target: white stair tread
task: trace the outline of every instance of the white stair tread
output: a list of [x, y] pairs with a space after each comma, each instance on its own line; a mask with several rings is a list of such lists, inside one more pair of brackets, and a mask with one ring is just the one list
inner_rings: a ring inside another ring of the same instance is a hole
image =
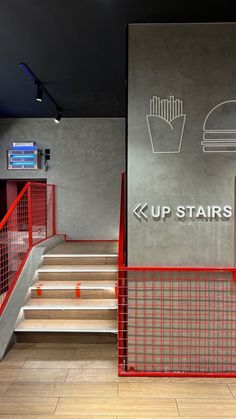
[[76, 299], [29, 299], [26, 303], [23, 308], [25, 310], [82, 310], [80, 309], [87, 310], [104, 310], [117, 309], [117, 299], [84, 299], [78, 298]]
[[37, 272], [41, 273], [46, 272], [44, 273], [63, 272], [98, 272], [96, 273], [102, 272], [107, 273], [113, 272], [117, 272], [118, 270], [117, 266], [113, 265], [64, 265], [44, 265], [39, 268], [38, 268]]
[[43, 258], [113, 258], [118, 257], [118, 254], [95, 254], [97, 253], [89, 254], [58, 254], [54, 253], [56, 254], [45, 254], [44, 253]]
[[46, 290], [74, 290], [78, 287], [78, 283], [80, 289], [94, 289], [98, 290], [100, 289], [104, 290], [105, 289], [114, 289], [116, 285], [116, 281], [47, 281], [41, 280], [43, 281], [37, 281], [34, 285], [30, 287], [32, 291], [33, 290], [37, 290], [38, 288]]
[[64, 320], [52, 319], [48, 320], [34, 319], [24, 319], [15, 329], [16, 332], [85, 332], [108, 333], [117, 333], [117, 324], [116, 320], [76, 320], [72, 319]]
[[64, 254], [112, 254], [117, 253], [118, 249], [118, 242], [97, 242], [91, 241], [93, 242], [65, 242], [61, 243], [50, 250], [49, 250], [47, 254], [57, 254], [55, 255]]

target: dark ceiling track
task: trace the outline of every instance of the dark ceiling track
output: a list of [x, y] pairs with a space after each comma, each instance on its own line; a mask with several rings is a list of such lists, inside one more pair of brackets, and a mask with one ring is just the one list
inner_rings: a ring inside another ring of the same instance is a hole
[[42, 93], [44, 93], [54, 105], [56, 108], [57, 113], [54, 119], [57, 124], [61, 119], [63, 114], [63, 110], [61, 107], [54, 98], [48, 91], [44, 86], [43, 84], [28, 66], [28, 65], [24, 63], [20, 63], [19, 65], [24, 72], [34, 83], [37, 87], [37, 95], [36, 100], [41, 101], [42, 101]]

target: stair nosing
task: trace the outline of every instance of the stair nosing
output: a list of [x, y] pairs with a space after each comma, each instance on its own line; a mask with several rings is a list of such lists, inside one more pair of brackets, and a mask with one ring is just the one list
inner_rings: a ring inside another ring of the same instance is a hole
[[[67, 321], [63, 320], [63, 327], [57, 319], [47, 319], [40, 320], [42, 319], [33, 320], [33, 323], [39, 323], [38, 327], [35, 326], [30, 319], [24, 319], [19, 323], [15, 329], [16, 332], [20, 332], [24, 333], [31, 332], [47, 332], [51, 333], [62, 332], [70, 332], [75, 333], [73, 332], [88, 333], [112, 333], [117, 334], [118, 332], [117, 323], [113, 320], [94, 320], [98, 325], [97, 327], [94, 325], [91, 326], [91, 321], [89, 321], [90, 326], [86, 325], [87, 320], [78, 320], [79, 325], [76, 328], [76, 324], [73, 325], [73, 329], [69, 329], [65, 323], [71, 323], [71, 319]], [[24, 323], [28, 328], [21, 328]], [[72, 322], [76, 323], [76, 319]], [[80, 327], [84, 324], [84, 328]], [[103, 324], [105, 321], [105, 325]]]
[[[118, 268], [100, 269], [78, 269], [80, 268], [74, 269], [62, 269], [64, 268], [58, 269], [51, 269], [47, 268], [45, 269], [39, 268], [35, 271], [38, 273], [71, 273], [75, 272], [90, 273], [114, 273], [118, 272]], [[52, 265], [43, 265], [46, 266], [54, 266]]]
[[28, 330], [24, 329], [16, 328], [15, 331], [16, 332], [26, 333], [31, 332], [36, 332], [38, 333], [42, 332], [47, 333], [108, 333], [117, 334], [118, 332], [118, 330], [116, 329], [112, 330], [114, 329], [64, 329], [60, 330], [50, 329], [26, 329]]
[[[54, 291], [58, 290], [62, 291], [63, 290], [74, 290], [78, 288], [76, 287], [57, 287], [59, 286], [51, 287], [46, 287], [42, 285], [43, 286], [38, 287], [36, 286], [32, 286], [31, 285], [30, 290], [39, 290], [37, 289], [44, 290], [54, 290]], [[115, 289], [116, 285], [108, 287], [110, 286], [105, 287], [101, 286], [95, 286], [91, 287], [85, 286], [79, 286], [79, 289], [82, 290], [111, 290]]]
[[110, 307], [96, 307], [98, 306], [92, 307], [86, 307], [82, 306], [80, 307], [76, 306], [68, 307], [59, 307], [61, 306], [50, 307], [44, 306], [46, 307], [32, 306], [22, 306], [23, 310], [30, 311], [28, 310], [33, 311], [35, 310], [40, 311], [45, 311], [59, 310], [63, 311], [88, 310], [94, 310], [98, 311], [103, 310], [117, 310], [118, 308], [118, 306]]
[[[51, 302], [44, 303], [45, 299], [41, 298], [42, 299], [31, 299], [28, 301], [33, 301], [32, 305], [26, 303], [22, 308], [27, 311], [28, 310], [55, 310], [67, 311], [70, 310], [118, 310], [118, 303], [116, 299], [102, 299], [105, 305], [99, 305], [95, 303], [89, 303], [89, 300], [94, 300], [101, 301], [101, 299], [50, 299], [46, 298]], [[63, 306], [63, 302], [71, 300], [71, 305], [65, 304]], [[75, 301], [83, 301], [84, 304], [75, 304]], [[112, 300], [113, 305], [110, 305], [106, 302], [109, 300]], [[61, 302], [57, 302], [57, 304], [53, 305], [56, 300], [61, 300]]]
[[33, 311], [35, 310], [40, 311], [44, 311], [59, 310], [63, 311], [88, 310], [94, 310], [98, 311], [103, 310], [117, 310], [118, 308], [118, 306], [112, 307], [83, 307], [85, 306], [79, 307], [57, 307], [58, 306], [52, 307], [36, 307], [38, 306], [30, 307], [25, 306], [24, 305], [23, 310], [30, 311], [28, 310]]
[[118, 256], [118, 254], [45, 254], [44, 253], [43, 258], [84, 258], [82, 257], [87, 258], [117, 258]]

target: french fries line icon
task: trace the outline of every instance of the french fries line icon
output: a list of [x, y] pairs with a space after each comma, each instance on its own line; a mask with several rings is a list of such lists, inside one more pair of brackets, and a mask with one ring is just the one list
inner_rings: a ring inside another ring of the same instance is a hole
[[183, 101], [179, 99], [175, 99], [174, 96], [170, 96], [170, 99], [161, 99], [160, 97], [154, 96], [153, 97], [150, 101], [150, 115], [155, 115], [163, 118], [170, 122], [171, 122], [171, 120], [179, 116], [183, 115]]
[[183, 101], [175, 98], [172, 94], [169, 99], [162, 99], [157, 96], [153, 96], [150, 100], [150, 106], [149, 115], [146, 116], [150, 140], [153, 153], [180, 153], [185, 124], [186, 116], [183, 112]]

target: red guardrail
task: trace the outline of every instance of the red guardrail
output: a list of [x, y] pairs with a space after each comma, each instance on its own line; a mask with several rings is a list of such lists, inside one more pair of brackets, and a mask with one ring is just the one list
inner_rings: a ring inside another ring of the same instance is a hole
[[120, 270], [126, 265], [126, 175], [127, 174], [123, 173], [121, 179], [121, 186], [120, 209], [120, 222], [119, 231], [118, 254], [118, 286], [117, 290], [118, 304], [118, 362], [119, 367], [118, 374], [120, 371], [120, 365], [122, 365], [125, 360], [125, 350], [126, 352], [125, 343], [126, 339], [125, 338], [126, 331], [124, 326], [126, 323], [126, 316], [125, 309], [119, 309], [119, 308], [123, 307], [123, 303], [125, 300], [125, 296], [124, 292], [128, 289], [123, 285], [126, 284], [126, 277], [125, 272]]
[[126, 224], [125, 181], [125, 175], [122, 175], [122, 184], [121, 207], [119, 246], [118, 293], [118, 376], [167, 376], [236, 377], [236, 267], [164, 267], [126, 266], [126, 239], [125, 228]]
[[0, 223], [0, 315], [1, 315], [23, 267], [29, 253], [33, 246], [52, 236], [56, 233], [55, 214], [55, 186], [36, 182], [27, 182], [26, 184], [9, 209], [7, 213]]

